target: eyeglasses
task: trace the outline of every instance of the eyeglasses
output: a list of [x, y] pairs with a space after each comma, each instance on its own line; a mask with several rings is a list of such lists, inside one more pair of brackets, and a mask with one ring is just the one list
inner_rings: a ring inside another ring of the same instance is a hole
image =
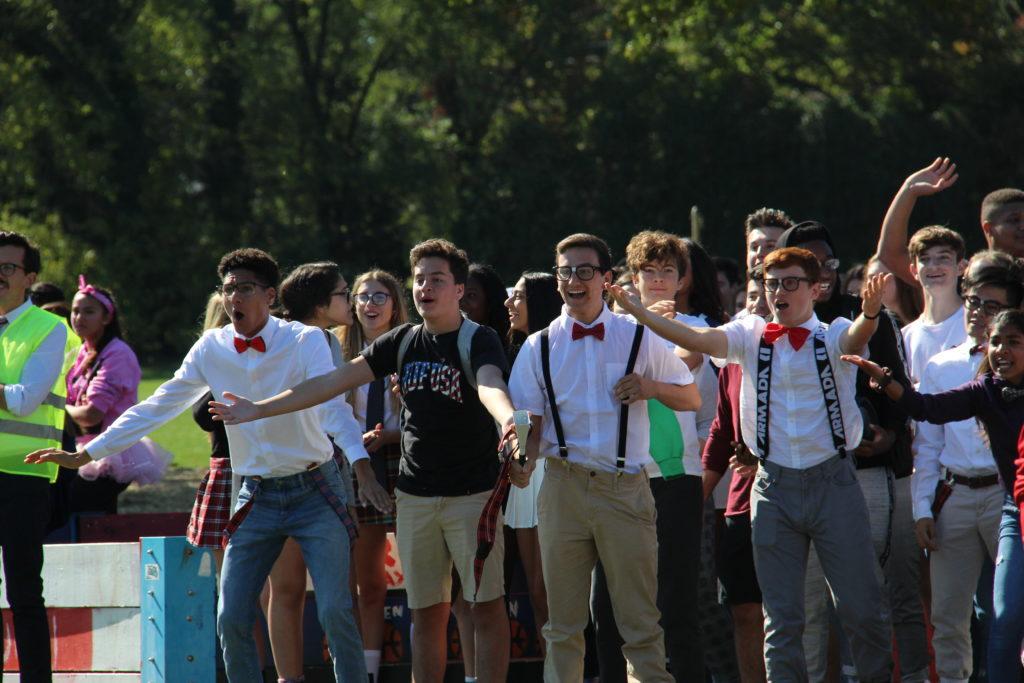
[[975, 311], [981, 309], [986, 315], [993, 316], [1004, 310], [1008, 309], [1011, 307], [994, 300], [982, 300], [979, 296], [969, 295], [964, 299], [965, 306], [968, 310]]
[[351, 294], [349, 290], [342, 291], [335, 291], [331, 293], [331, 297], [339, 296], [345, 298], [346, 301], [351, 301]]
[[578, 279], [582, 281], [589, 281], [599, 272], [603, 272], [600, 267], [590, 264], [582, 264], [577, 266], [561, 266], [553, 269], [556, 278], [562, 281], [569, 281], [575, 273]]
[[14, 274], [18, 269], [25, 270], [23, 266], [13, 263], [0, 263], [0, 275], [6, 276], [10, 276]]
[[229, 298], [233, 296], [237, 293], [241, 298], [248, 298], [252, 296], [256, 293], [257, 289], [267, 289], [267, 286], [257, 282], [251, 281], [246, 281], [234, 283], [222, 284], [217, 289], [222, 295]]
[[371, 303], [377, 306], [381, 306], [387, 303], [390, 298], [390, 294], [383, 292], [367, 293], [363, 292], [356, 295], [355, 298], [358, 303], [364, 305]]
[[820, 263], [821, 269], [829, 271], [834, 272], [839, 270], [840, 264], [840, 260], [836, 258], [829, 258]]
[[765, 289], [770, 292], [777, 292], [780, 287], [787, 292], [795, 291], [799, 286], [801, 282], [813, 283], [814, 281], [805, 277], [790, 276], [782, 278], [765, 278], [763, 282]]

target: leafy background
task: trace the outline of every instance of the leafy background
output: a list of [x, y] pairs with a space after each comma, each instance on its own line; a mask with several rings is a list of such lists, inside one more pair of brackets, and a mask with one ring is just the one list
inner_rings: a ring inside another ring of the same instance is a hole
[[657, 0], [372, 0], [90, 0], [4, 0], [0, 2], [0, 226], [30, 233], [46, 250], [45, 277], [69, 287], [79, 271], [115, 289], [125, 311], [131, 341], [146, 359], [179, 355], [192, 342], [220, 253], [243, 244], [270, 249], [285, 267], [324, 257], [338, 261], [349, 276], [374, 264], [405, 273], [407, 248], [423, 236], [446, 235], [513, 280], [519, 270], [548, 266], [556, 238], [581, 228], [605, 236], [619, 255], [632, 232], [646, 226], [689, 234], [691, 206], [699, 206], [706, 224], [699, 238], [712, 253], [740, 256], [744, 215], [765, 204], [830, 225], [845, 263], [868, 256], [890, 197], [905, 176], [941, 154], [958, 161], [962, 177], [954, 189], [920, 204], [914, 226], [937, 222], [957, 228], [977, 247], [979, 201], [992, 188], [1024, 185], [1024, 19], [1020, 3], [1004, 1], [748, 2]]

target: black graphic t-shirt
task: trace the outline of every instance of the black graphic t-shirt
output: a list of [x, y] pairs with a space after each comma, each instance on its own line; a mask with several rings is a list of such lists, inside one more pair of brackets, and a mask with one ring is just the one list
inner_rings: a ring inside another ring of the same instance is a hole
[[[402, 419], [402, 456], [397, 488], [406, 493], [421, 496], [462, 496], [489, 490], [494, 486], [499, 468], [497, 453], [498, 434], [495, 423], [464, 376], [457, 346], [458, 331], [436, 335], [430, 333], [422, 326], [403, 325], [383, 335], [361, 352], [377, 378], [398, 373], [403, 400]], [[489, 327], [481, 326], [472, 339], [470, 358], [474, 373], [487, 364], [497, 366], [508, 379], [508, 362], [498, 335]], [[401, 372], [396, 366], [399, 343], [406, 334], [414, 335], [404, 357]]]

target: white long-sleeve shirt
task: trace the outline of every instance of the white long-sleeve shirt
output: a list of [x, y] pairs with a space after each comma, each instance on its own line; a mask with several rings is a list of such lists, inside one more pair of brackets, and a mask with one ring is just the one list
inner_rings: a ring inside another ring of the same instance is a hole
[[[25, 363], [18, 383], [4, 385], [3, 390], [8, 411], [18, 417], [22, 417], [32, 414], [51, 392], [63, 368], [65, 348], [67, 339], [67, 327], [59, 323], [40, 344]], [[0, 326], [0, 337], [6, 332], [18, 317], [26, 312], [32, 305], [29, 300], [4, 315], [8, 321], [7, 325]]]
[[[996, 473], [997, 469], [989, 444], [975, 418], [939, 425], [918, 421], [913, 445], [914, 453], [914, 470], [911, 481], [914, 519], [930, 518], [935, 489], [943, 467], [957, 474], [972, 477], [986, 476]], [[919, 391], [923, 393], [936, 393], [952, 389], [974, 379], [984, 355], [980, 353], [970, 354], [974, 342], [969, 341], [936, 354], [923, 369]]]
[[[87, 452], [95, 459], [120, 452], [190, 407], [209, 390], [216, 400], [222, 400], [225, 390], [255, 400], [271, 397], [306, 380], [333, 371], [334, 363], [322, 330], [272, 317], [258, 334], [266, 344], [265, 354], [250, 348], [239, 354], [234, 347], [235, 330], [232, 325], [206, 332], [189, 351], [173, 378], [162, 384], [151, 397], [127, 410], [105, 431], [88, 445]], [[228, 425], [226, 429], [234, 472], [247, 476], [281, 477], [304, 471], [310, 464], [326, 462], [334, 452], [327, 435], [332, 436], [351, 463], [368, 456], [362, 444], [363, 431], [353, 417], [351, 407], [340, 395], [320, 406], [238, 425]]]

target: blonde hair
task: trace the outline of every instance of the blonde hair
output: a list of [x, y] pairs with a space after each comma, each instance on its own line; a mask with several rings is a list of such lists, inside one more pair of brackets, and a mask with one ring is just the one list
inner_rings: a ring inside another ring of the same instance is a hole
[[223, 298], [220, 292], [214, 292], [209, 298], [207, 302], [202, 330], [203, 331], [220, 328], [231, 322], [223, 305]]

